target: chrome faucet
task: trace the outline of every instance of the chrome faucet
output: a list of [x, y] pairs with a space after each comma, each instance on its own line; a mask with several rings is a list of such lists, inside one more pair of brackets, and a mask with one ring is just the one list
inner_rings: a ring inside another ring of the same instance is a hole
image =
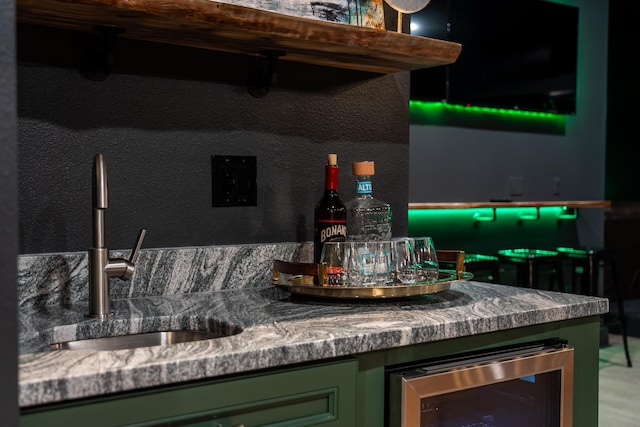
[[108, 207], [108, 193], [106, 160], [102, 154], [96, 154], [94, 158], [93, 185], [93, 245], [89, 250], [89, 317], [105, 319], [110, 317], [114, 314], [110, 311], [109, 280], [112, 276], [127, 280], [134, 274], [135, 266], [144, 237], [147, 229], [141, 229], [129, 260], [109, 257], [109, 250], [105, 247], [104, 238], [104, 212]]

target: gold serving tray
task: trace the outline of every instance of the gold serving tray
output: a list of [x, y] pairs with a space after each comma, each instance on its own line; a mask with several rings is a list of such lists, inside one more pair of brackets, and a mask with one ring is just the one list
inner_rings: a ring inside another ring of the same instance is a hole
[[440, 270], [438, 279], [431, 282], [412, 285], [408, 285], [373, 287], [355, 287], [321, 286], [313, 283], [313, 277], [304, 275], [295, 275], [285, 279], [274, 280], [274, 285], [285, 288], [294, 294], [308, 296], [341, 299], [385, 299], [427, 295], [433, 294], [448, 290], [453, 282], [464, 280], [469, 280], [473, 278], [473, 274], [465, 271], [458, 273], [452, 270]]

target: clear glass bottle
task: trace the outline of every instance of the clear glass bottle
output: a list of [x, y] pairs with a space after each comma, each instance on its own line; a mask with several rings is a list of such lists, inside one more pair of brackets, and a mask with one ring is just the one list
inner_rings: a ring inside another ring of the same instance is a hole
[[336, 154], [329, 154], [327, 164], [325, 167], [325, 188], [323, 196], [315, 206], [314, 215], [314, 262], [319, 262], [324, 242], [335, 241], [346, 241], [346, 209], [338, 194], [338, 182], [339, 170]]
[[362, 162], [353, 162], [353, 174], [356, 178], [356, 190], [357, 196], [345, 204], [347, 213], [347, 239], [353, 241], [364, 241], [391, 240], [392, 232], [392, 210], [388, 203], [378, 200], [373, 197], [372, 181], [371, 179], [375, 174], [375, 166], [373, 161], [366, 161]]

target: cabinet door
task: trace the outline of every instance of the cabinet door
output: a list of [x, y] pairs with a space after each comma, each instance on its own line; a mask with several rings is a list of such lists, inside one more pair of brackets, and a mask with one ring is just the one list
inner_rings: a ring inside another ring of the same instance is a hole
[[21, 427], [41, 426], [54, 427], [93, 426], [131, 426], [139, 427], [162, 426], [216, 427], [289, 426], [293, 427], [316, 426], [355, 426], [355, 389], [357, 370], [357, 361], [349, 360], [258, 375], [252, 375], [149, 392], [131, 393], [84, 402], [60, 404], [38, 409], [24, 409], [21, 421]]
[[[191, 414], [187, 416], [146, 423], [131, 425], [137, 427], [168, 426], [209, 427], [241, 427], [264, 426], [276, 427], [329, 426], [353, 426], [341, 408], [340, 414], [338, 402], [340, 392], [337, 387], [298, 395], [283, 396], [277, 399], [256, 401], [233, 407], [227, 407], [220, 410], [206, 411], [200, 414]], [[352, 402], [351, 407], [355, 406]]]

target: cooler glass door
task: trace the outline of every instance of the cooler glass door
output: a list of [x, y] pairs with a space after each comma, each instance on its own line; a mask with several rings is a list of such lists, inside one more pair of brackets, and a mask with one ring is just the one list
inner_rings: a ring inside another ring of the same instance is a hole
[[[468, 359], [461, 363], [446, 363], [391, 374], [391, 413], [390, 426], [410, 427], [572, 427], [573, 365], [573, 348], [563, 347], [530, 354], [516, 355], [507, 359], [489, 360], [484, 357]], [[393, 411], [393, 399], [398, 397], [400, 393], [400, 403]]]

